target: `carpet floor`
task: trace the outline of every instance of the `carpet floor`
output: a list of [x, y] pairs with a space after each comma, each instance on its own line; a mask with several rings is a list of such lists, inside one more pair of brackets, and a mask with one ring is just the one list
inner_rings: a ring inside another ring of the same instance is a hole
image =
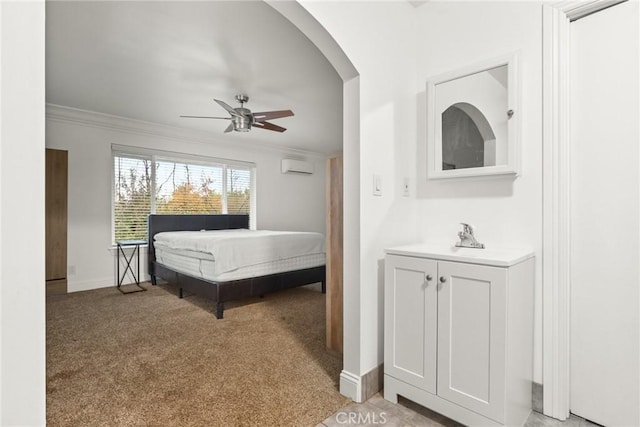
[[51, 426], [314, 426], [350, 402], [337, 392], [342, 359], [325, 351], [325, 296], [315, 289], [304, 287], [271, 294], [265, 298], [225, 304], [224, 320], [215, 319], [212, 302], [194, 296], [178, 299], [173, 288], [162, 285], [153, 287], [147, 283], [148, 291], [123, 295], [115, 288], [111, 288], [47, 297], [47, 423]]

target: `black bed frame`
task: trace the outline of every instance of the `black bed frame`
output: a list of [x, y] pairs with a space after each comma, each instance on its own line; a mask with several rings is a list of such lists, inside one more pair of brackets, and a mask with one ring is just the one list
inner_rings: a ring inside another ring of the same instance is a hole
[[326, 273], [325, 266], [316, 267], [245, 279], [222, 282], [210, 281], [172, 270], [166, 266], [156, 262], [153, 238], [157, 233], [167, 231], [189, 231], [249, 228], [249, 215], [161, 215], [151, 214], [148, 219], [148, 270], [151, 277], [152, 285], [156, 285], [158, 276], [179, 288], [179, 297], [183, 298], [183, 291], [206, 297], [216, 302], [216, 318], [223, 319], [224, 303], [228, 301], [260, 296], [276, 291], [314, 283], [321, 282], [322, 288], [322, 293], [325, 293]]

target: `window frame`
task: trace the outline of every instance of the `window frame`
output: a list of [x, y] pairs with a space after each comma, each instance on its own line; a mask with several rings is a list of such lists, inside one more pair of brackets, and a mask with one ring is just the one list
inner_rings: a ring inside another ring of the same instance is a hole
[[[177, 162], [196, 165], [222, 168], [222, 182], [221, 186], [222, 210], [223, 215], [227, 213], [227, 195], [228, 171], [232, 169], [242, 169], [250, 171], [249, 184], [250, 193], [249, 218], [249, 229], [256, 229], [256, 193], [257, 189], [256, 180], [257, 167], [255, 163], [228, 159], [159, 150], [151, 150], [142, 148], [112, 144], [111, 151], [111, 190], [110, 194], [111, 202], [111, 243], [114, 247], [116, 239], [115, 234], [115, 193], [116, 189], [115, 166], [115, 160], [119, 157], [139, 158], [149, 160], [155, 165], [157, 161], [172, 162]], [[150, 214], [156, 214], [156, 167], [151, 167], [151, 187]]]

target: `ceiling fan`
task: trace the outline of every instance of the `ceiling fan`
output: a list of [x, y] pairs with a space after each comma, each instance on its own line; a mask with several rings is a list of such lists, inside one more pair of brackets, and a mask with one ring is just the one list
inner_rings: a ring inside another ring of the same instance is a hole
[[239, 94], [234, 97], [240, 103], [240, 107], [234, 108], [221, 100], [213, 99], [230, 114], [230, 117], [219, 117], [197, 116], [183, 115], [179, 117], [188, 118], [223, 119], [232, 121], [224, 132], [227, 133], [233, 130], [239, 132], [247, 132], [253, 127], [280, 132], [286, 131], [286, 128], [274, 124], [267, 121], [273, 119], [294, 116], [294, 113], [290, 110], [284, 110], [261, 112], [252, 113], [249, 109], [244, 108], [244, 103], [248, 102], [249, 98], [246, 94]]

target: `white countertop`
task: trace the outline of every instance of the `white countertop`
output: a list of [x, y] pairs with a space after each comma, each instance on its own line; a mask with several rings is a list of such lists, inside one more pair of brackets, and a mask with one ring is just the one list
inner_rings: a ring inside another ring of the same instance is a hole
[[408, 256], [470, 263], [501, 267], [508, 267], [524, 261], [535, 256], [531, 249], [515, 248], [486, 249], [464, 248], [460, 248], [453, 245], [435, 244], [415, 244], [384, 249], [387, 254]]

